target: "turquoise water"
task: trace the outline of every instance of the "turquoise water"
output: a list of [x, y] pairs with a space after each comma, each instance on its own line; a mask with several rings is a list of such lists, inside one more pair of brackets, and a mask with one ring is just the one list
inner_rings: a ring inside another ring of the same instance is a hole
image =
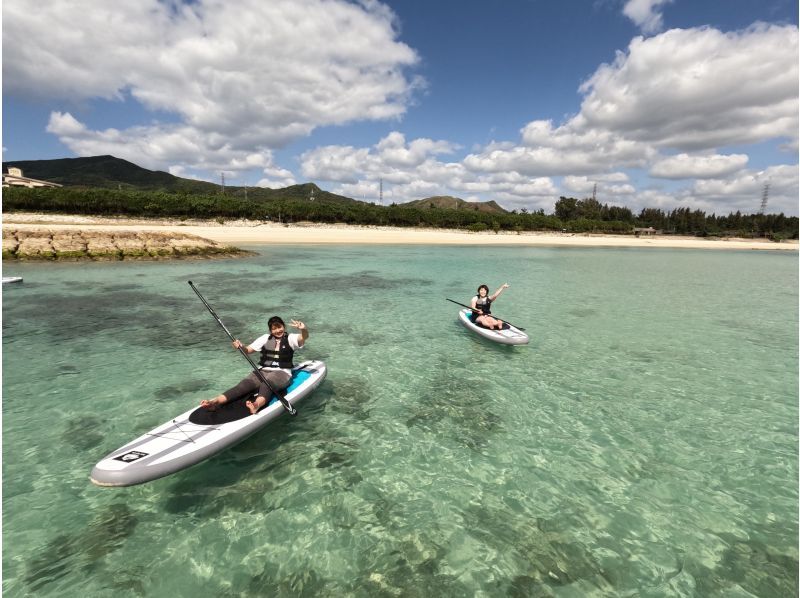
[[[25, 283], [3, 287], [3, 592], [9, 596], [795, 596], [798, 591], [798, 258], [796, 253], [666, 250], [410, 247], [259, 247], [257, 256], [238, 260], [149, 263], [5, 265], [4, 275], [23, 275]], [[137, 487], [95, 488], [87, 479], [93, 464], [110, 451], [238, 381], [249, 369], [186, 283], [192, 279], [233, 333], [248, 342], [263, 332], [267, 317], [275, 313], [304, 320], [312, 333], [302, 357], [327, 361], [329, 377], [292, 420], [287, 417], [216, 457], [181, 473]], [[493, 345], [462, 328], [447, 297], [466, 302], [480, 282], [494, 289], [507, 280], [511, 286], [495, 304], [495, 313], [528, 330], [533, 342], [517, 348]]]

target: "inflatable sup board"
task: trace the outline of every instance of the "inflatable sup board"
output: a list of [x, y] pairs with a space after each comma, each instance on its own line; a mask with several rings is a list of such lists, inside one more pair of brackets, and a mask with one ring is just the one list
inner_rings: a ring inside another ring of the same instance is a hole
[[529, 343], [529, 338], [527, 334], [515, 327], [505, 323], [504, 328], [500, 330], [489, 329], [472, 322], [471, 309], [463, 309], [459, 311], [458, 319], [466, 328], [487, 339], [501, 344], [512, 345], [523, 345]]
[[[157, 427], [107, 455], [91, 470], [90, 481], [99, 486], [128, 486], [144, 483], [166, 476], [194, 465], [241, 441], [284, 414], [285, 410], [282, 404], [273, 396], [268, 405], [252, 416], [245, 405], [246, 398], [229, 402], [212, 411], [198, 406]], [[327, 369], [323, 361], [307, 361], [296, 366], [293, 370], [293, 381], [286, 390], [286, 399], [293, 406], [314, 391], [324, 381]]]

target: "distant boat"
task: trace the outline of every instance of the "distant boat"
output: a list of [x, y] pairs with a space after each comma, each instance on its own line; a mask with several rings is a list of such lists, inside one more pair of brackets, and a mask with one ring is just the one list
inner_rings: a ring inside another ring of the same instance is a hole
[[23, 278], [21, 277], [15, 277], [11, 276], [13, 277], [2, 277], [2, 284], [14, 283], [23, 282]]

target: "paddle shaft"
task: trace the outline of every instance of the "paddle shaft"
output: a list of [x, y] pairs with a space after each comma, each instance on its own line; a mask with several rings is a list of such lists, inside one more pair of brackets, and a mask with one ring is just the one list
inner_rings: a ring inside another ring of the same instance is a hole
[[[238, 350], [247, 360], [260, 380], [267, 386], [278, 399], [289, 414], [293, 416], [297, 414], [297, 411], [285, 398], [278, 395], [266, 379], [258, 366], [253, 361], [240, 342]], [[220, 326], [234, 343], [236, 340], [210, 305], [190, 280], [188, 283]]]
[[[448, 298], [446, 300], [471, 310], [477, 310], [477, 308], [472, 308], [471, 306], [463, 304]], [[495, 318], [500, 320], [521, 331], [525, 331], [525, 328], [519, 327], [508, 321], [504, 319], [500, 318]], [[488, 314], [491, 315], [493, 314]], [[494, 317], [496, 316], [491, 316]]]

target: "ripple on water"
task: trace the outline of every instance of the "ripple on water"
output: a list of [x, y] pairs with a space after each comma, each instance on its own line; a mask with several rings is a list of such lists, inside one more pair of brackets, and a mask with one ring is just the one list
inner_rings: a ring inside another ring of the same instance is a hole
[[[3, 291], [3, 590], [10, 595], [275, 595], [364, 596], [797, 596], [797, 259], [752, 252], [659, 252], [484, 248], [478, 260], [474, 248], [264, 248], [254, 257], [234, 262], [20, 265], [26, 284]], [[86, 479], [89, 469], [103, 454], [239, 380], [249, 369], [186, 283], [193, 279], [232, 332], [247, 342], [262, 334], [266, 316], [305, 317], [313, 338], [302, 359], [324, 357], [329, 379], [301, 405], [299, 418], [282, 418], [231, 449], [173, 476], [128, 489], [95, 489]], [[514, 276], [502, 310], [527, 324], [538, 340], [524, 349], [492, 345], [457, 326], [454, 307], [440, 299], [471, 294], [482, 264], [501, 265]], [[50, 409], [36, 408], [50, 391]]]
[[112, 504], [100, 512], [81, 533], [74, 535], [60, 534], [48, 542], [31, 560], [24, 579], [30, 590], [37, 592], [75, 570], [91, 570], [96, 563], [123, 546], [127, 538], [132, 534], [138, 523], [138, 516], [126, 504]]

